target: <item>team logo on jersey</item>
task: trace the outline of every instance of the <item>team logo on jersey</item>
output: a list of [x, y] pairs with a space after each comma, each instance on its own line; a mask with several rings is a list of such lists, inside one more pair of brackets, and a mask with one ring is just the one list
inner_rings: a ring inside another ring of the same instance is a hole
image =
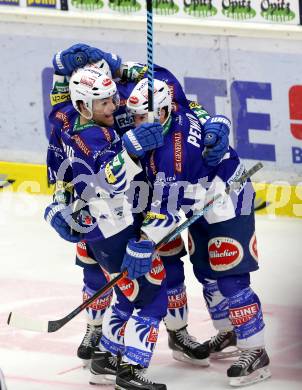
[[255, 316], [256, 316], [259, 310], [259, 307], [257, 303], [253, 303], [253, 304], [237, 308], [233, 308], [229, 310], [230, 314], [229, 317], [232, 324], [233, 325], [241, 325], [248, 322], [249, 321]]
[[181, 132], [177, 132], [173, 134], [174, 148], [174, 166], [175, 172], [180, 173], [182, 172], [182, 160], [183, 156], [182, 145], [182, 136]]
[[257, 241], [256, 234], [254, 233], [250, 241], [249, 246], [249, 250], [252, 256], [255, 260], [257, 263], [259, 259], [258, 256]]
[[132, 280], [128, 278], [125, 277], [117, 283], [119, 288], [129, 301], [134, 301], [138, 294], [139, 290], [139, 286], [137, 280]]
[[158, 335], [159, 331], [157, 327], [151, 326], [151, 328], [146, 340], [147, 342], [156, 343], [158, 338]]
[[242, 261], [244, 252], [242, 247], [240, 243], [232, 238], [226, 237], [216, 237], [209, 240], [208, 247], [209, 259], [211, 267], [214, 271], [225, 271], [231, 269], [235, 267]]
[[166, 273], [163, 262], [159, 256], [157, 256], [153, 259], [152, 263], [152, 267], [151, 271], [146, 274], [145, 276], [148, 281], [153, 284], [157, 285], [161, 285], [162, 281], [166, 278]]

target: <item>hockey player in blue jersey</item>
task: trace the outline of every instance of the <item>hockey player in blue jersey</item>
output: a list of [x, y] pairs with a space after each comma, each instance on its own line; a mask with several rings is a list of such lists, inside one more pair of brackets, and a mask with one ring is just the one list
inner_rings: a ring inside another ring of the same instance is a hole
[[[45, 218], [62, 236], [75, 241], [80, 238], [79, 231], [88, 242], [94, 257], [109, 274], [114, 274], [127, 267], [129, 277], [122, 280], [116, 290], [118, 303], [105, 312], [103, 332], [100, 342], [102, 350], [95, 359], [109, 361], [113, 368], [115, 359], [110, 360], [112, 353], [119, 351], [123, 354], [123, 372], [138, 383], [141, 389], [166, 389], [166, 385], [149, 382], [144, 376], [141, 369], [148, 366], [157, 340], [159, 323], [166, 313], [167, 307], [167, 298], [165, 284], [165, 272], [161, 260], [154, 252], [154, 246], [151, 241], [140, 238], [130, 203], [128, 207], [124, 193], [135, 175], [142, 170], [136, 159], [149, 150], [162, 144], [162, 128], [159, 123], [145, 124], [125, 133], [121, 139], [114, 130], [108, 126], [113, 125], [113, 112], [116, 108], [116, 87], [113, 81], [95, 69], [80, 69], [72, 75], [70, 82], [70, 94], [73, 105], [79, 114], [70, 121], [61, 111], [56, 109], [53, 114], [64, 123], [61, 135], [61, 141], [67, 157], [58, 170], [58, 180], [64, 181], [65, 173], [71, 170], [73, 178], [71, 182], [79, 202], [87, 203], [90, 213], [96, 221], [92, 227], [85, 217], [85, 211], [80, 211], [80, 224], [72, 220], [73, 206], [62, 205], [55, 202], [45, 210]], [[111, 339], [112, 334], [125, 342], [117, 346]], [[69, 225], [74, 229], [72, 235], [68, 236]], [[108, 375], [103, 377], [103, 383], [108, 383]], [[118, 386], [118, 380], [125, 382], [125, 377], [116, 379]]]
[[[174, 358], [195, 364], [208, 365], [207, 357], [209, 353], [205, 353], [205, 348], [200, 346], [188, 333], [186, 329], [187, 323], [187, 300], [185, 288], [182, 280], [178, 278], [173, 279], [172, 274], [168, 292], [168, 314], [165, 320], [166, 328], [174, 334], [175, 343], [170, 340], [169, 344], [173, 351]], [[115, 114], [115, 122], [121, 135], [127, 128], [133, 127], [133, 122], [125, 110], [126, 99], [133, 88], [136, 81], [144, 75], [146, 68], [142, 65], [133, 63], [121, 64], [119, 72], [122, 77], [122, 82], [118, 83], [118, 87], [122, 103], [120, 108]], [[105, 278], [98, 265], [94, 263], [88, 243], [80, 242], [77, 246], [77, 263], [84, 265], [84, 298], [89, 297], [105, 283]], [[79, 357], [88, 360], [91, 354], [91, 340], [97, 340], [104, 310], [110, 304], [111, 294], [106, 295], [88, 309], [88, 322], [86, 334], [78, 350]], [[180, 267], [184, 267], [180, 259], [185, 253], [183, 239], [179, 238], [160, 249], [160, 254], [165, 264], [172, 270], [174, 262], [178, 262]], [[188, 107], [188, 103], [180, 85], [171, 73], [157, 65], [155, 69], [157, 76], [169, 81], [169, 85], [174, 97], [173, 106], [176, 111], [180, 105]], [[89, 50], [86, 60], [93, 61], [100, 58], [98, 54], [98, 49], [91, 48], [86, 45], [75, 45], [74, 49], [64, 51], [60, 58], [60, 64], [66, 64], [67, 59], [75, 55], [74, 50], [78, 53], [85, 49]], [[49, 150], [49, 170], [53, 172], [49, 177], [54, 183], [56, 175], [58, 158], [54, 150], [58, 150], [60, 146], [60, 135], [56, 138], [54, 134], [50, 142], [52, 146]], [[225, 139], [208, 155], [208, 160], [213, 162], [213, 158], [219, 161], [218, 154], [222, 157], [226, 148]], [[60, 96], [56, 91], [56, 85], [61, 92], [64, 84], [64, 76], [55, 76], [54, 93], [56, 97]], [[208, 115], [198, 104], [194, 103], [194, 110], [199, 114], [199, 119], [202, 123]], [[112, 75], [105, 60], [101, 60], [96, 64], [90, 66], [97, 66], [108, 75]], [[68, 89], [63, 89], [63, 99], [51, 99], [61, 102], [58, 106], [62, 107]], [[70, 65], [63, 73], [68, 74], [74, 65]], [[66, 114], [72, 116], [72, 110], [64, 108]], [[62, 70], [55, 66], [56, 72], [61, 74]], [[110, 63], [116, 74], [115, 64]], [[111, 58], [108, 53], [106, 58], [110, 61]], [[54, 65], [59, 57], [55, 56]]]
[[[196, 278], [203, 284], [204, 294], [213, 323], [219, 332], [215, 338], [205, 344], [209, 349], [215, 347], [214, 340], [230, 332], [235, 332], [238, 347], [241, 351], [239, 359], [229, 367], [227, 373], [231, 386], [241, 386], [260, 381], [270, 376], [269, 359], [265, 350], [264, 335], [264, 326], [260, 301], [250, 286], [250, 272], [258, 270], [258, 264], [253, 205], [254, 192], [251, 184], [248, 180], [244, 185], [204, 214], [201, 218], [190, 227], [190, 258]], [[145, 155], [142, 163], [147, 173], [148, 180], [154, 190], [150, 210], [143, 225], [142, 230], [146, 237], [156, 243], [173, 230], [179, 219], [178, 213], [181, 208], [188, 217], [203, 206], [217, 192], [223, 192], [226, 184], [238, 179], [244, 171], [244, 167], [232, 147], [215, 168], [209, 166], [201, 156], [204, 146], [204, 139], [211, 139], [221, 137], [228, 119], [221, 115], [207, 120], [202, 131], [199, 121], [192, 113], [182, 110], [172, 113], [168, 87], [162, 81], [154, 80], [154, 105], [157, 116], [164, 129], [165, 140], [163, 146]], [[147, 79], [143, 79], [134, 89], [127, 102], [128, 108], [134, 115], [136, 127], [147, 120]], [[174, 277], [183, 270], [176, 267]]]

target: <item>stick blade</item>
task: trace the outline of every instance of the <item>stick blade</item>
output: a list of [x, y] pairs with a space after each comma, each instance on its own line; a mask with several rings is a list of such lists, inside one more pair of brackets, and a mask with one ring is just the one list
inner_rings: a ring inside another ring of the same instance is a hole
[[8, 325], [19, 329], [28, 330], [38, 332], [48, 332], [48, 321], [44, 320], [40, 320], [29, 318], [21, 314], [19, 314], [11, 312], [9, 316], [7, 321]]

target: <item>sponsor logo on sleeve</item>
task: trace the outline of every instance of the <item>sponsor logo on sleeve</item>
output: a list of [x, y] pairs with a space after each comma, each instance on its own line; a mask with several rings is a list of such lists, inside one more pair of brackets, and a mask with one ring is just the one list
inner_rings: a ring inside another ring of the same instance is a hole
[[89, 156], [91, 152], [87, 145], [85, 143], [79, 135], [75, 135], [70, 138], [73, 139], [78, 147], [85, 155]]
[[51, 101], [51, 105], [54, 106], [57, 104], [70, 100], [70, 96], [69, 93], [61, 93], [57, 94], [51, 94], [50, 97]]
[[240, 243], [232, 238], [226, 237], [215, 237], [209, 241], [208, 246], [209, 259], [211, 267], [214, 271], [225, 271], [231, 269], [235, 267], [242, 261], [244, 252], [242, 247]]
[[182, 171], [183, 149], [182, 151], [182, 134], [179, 132], [177, 132], [173, 134], [174, 150], [174, 168], [177, 173], [181, 173]]

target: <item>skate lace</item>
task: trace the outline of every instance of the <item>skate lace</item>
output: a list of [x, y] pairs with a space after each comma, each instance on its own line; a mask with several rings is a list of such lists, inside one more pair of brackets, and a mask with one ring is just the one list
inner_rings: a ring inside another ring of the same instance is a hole
[[112, 355], [108, 357], [108, 359], [111, 365], [115, 368], [117, 368], [118, 363], [117, 362], [117, 357]]
[[143, 375], [146, 373], [146, 369], [134, 369], [134, 373], [136, 378], [146, 384], [151, 384], [154, 383]]
[[242, 352], [239, 358], [236, 362], [233, 363], [233, 366], [238, 366], [244, 368], [249, 366], [258, 355], [259, 353], [259, 349], [255, 350], [247, 350]]
[[210, 345], [211, 347], [215, 347], [221, 344], [224, 340], [228, 332], [221, 332], [216, 335], [212, 337], [211, 337], [210, 341]]
[[86, 347], [91, 347], [93, 346], [93, 342], [92, 344], [94, 338], [98, 338], [100, 336], [101, 332], [101, 327], [96, 327], [92, 325], [88, 324], [87, 325], [87, 329], [82, 342], [81, 344]]
[[179, 341], [184, 345], [192, 349], [193, 349], [199, 346], [200, 344], [197, 342], [196, 341], [195, 337], [190, 335], [185, 328], [176, 332], [176, 336]]

